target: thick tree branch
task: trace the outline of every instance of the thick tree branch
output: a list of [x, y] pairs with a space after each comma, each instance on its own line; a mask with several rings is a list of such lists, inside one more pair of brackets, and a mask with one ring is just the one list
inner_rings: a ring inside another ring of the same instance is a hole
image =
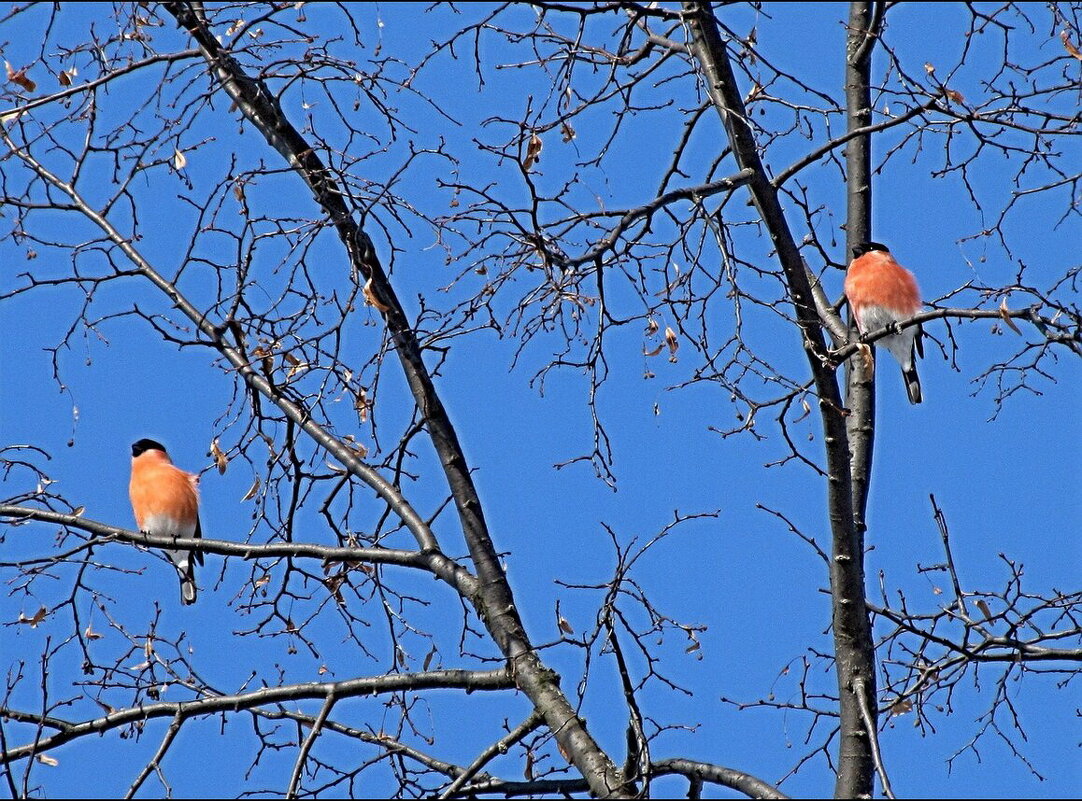
[[874, 674], [874, 649], [869, 615], [865, 605], [862, 541], [855, 526], [848, 440], [842, 402], [834, 372], [825, 361], [826, 347], [808, 276], [775, 187], [769, 177], [747, 119], [746, 107], [709, 2], [688, 2], [684, 4], [691, 33], [692, 52], [701, 69], [709, 93], [721, 117], [739, 168], [751, 168], [754, 174], [748, 183], [753, 201], [771, 237], [797, 317], [820, 403], [829, 479], [827, 500], [833, 538], [833, 556], [830, 567], [837, 677], [840, 690], [841, 737], [837, 795], [847, 797], [870, 794], [874, 770], [858, 704], [853, 692], [853, 679], [862, 677], [869, 682]]
[[214, 37], [198, 3], [166, 2], [164, 6], [195, 39], [215, 76], [240, 110], [307, 183], [320, 206], [337, 229], [357, 272], [367, 280], [370, 290], [386, 309], [382, 311], [402, 367], [445, 473], [480, 584], [479, 592], [471, 597], [494, 640], [511, 663], [520, 688], [531, 698], [565, 751], [598, 795], [623, 795], [625, 791], [614, 763], [598, 746], [559, 687], [558, 678], [542, 664], [529, 641], [491, 539], [474, 482], [454, 428], [425, 365], [417, 337], [378, 258], [372, 240], [356, 222], [340, 188], [315, 151], [285, 116], [276, 98], [263, 81], [250, 77]]
[[43, 737], [30, 744], [12, 747], [0, 754], [0, 760], [8, 762], [40, 754], [83, 736], [103, 733], [126, 725], [163, 717], [171, 717], [183, 720], [220, 712], [229, 712], [282, 702], [332, 698], [339, 699], [397, 692], [433, 689], [459, 689], [467, 691], [512, 689], [515, 685], [510, 672], [502, 668], [489, 671], [455, 670], [440, 670], [417, 673], [391, 674], [326, 683], [313, 682], [266, 688], [248, 693], [215, 696], [177, 702], [162, 702], [129, 707], [95, 719], [76, 722], [44, 717], [38, 712], [26, 712], [6, 707], [0, 708], [0, 714], [15, 721], [59, 729], [55, 734]]

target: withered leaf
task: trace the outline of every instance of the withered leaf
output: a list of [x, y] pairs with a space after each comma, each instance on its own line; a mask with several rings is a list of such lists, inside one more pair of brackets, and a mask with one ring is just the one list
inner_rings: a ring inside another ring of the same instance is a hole
[[44, 619], [47, 613], [47, 608], [43, 605], [39, 609], [32, 617], [27, 617], [22, 613], [19, 614], [18, 622], [27, 624], [32, 628], [36, 628]]
[[215, 461], [216, 466], [220, 474], [225, 474], [229, 460], [227, 456], [220, 446], [217, 438], [213, 438], [211, 445], [211, 454]]
[[574, 140], [576, 136], [576, 132], [570, 124], [565, 121], [561, 125], [561, 130], [563, 142], [568, 143]]
[[1064, 29], [1060, 34], [1064, 47], [1070, 55], [1077, 59], [1082, 60], [1082, 52], [1071, 42], [1068, 30]]
[[298, 373], [304, 370], [307, 366], [307, 364], [289, 352], [285, 352], [283, 355], [284, 360], [291, 366], [287, 373], [287, 378], [291, 379]]
[[242, 498], [241, 501], [247, 501], [253, 499], [257, 494], [260, 487], [260, 478], [257, 474], [254, 478], [254, 482], [246, 493]]
[[356, 441], [353, 435], [348, 434], [343, 437], [344, 440], [358, 457], [362, 459], [366, 458], [368, 454], [368, 448], [364, 445]]
[[369, 279], [363, 287], [363, 294], [367, 303], [381, 312], [385, 312], [389, 310], [389, 306], [381, 301], [376, 295], [372, 287], [372, 279]]
[[912, 701], [902, 699], [891, 705], [890, 711], [893, 716], [897, 716], [908, 713], [912, 710]]
[[70, 72], [66, 70], [62, 70], [58, 75], [58, 82], [63, 86], [70, 86], [72, 82], [72, 75], [74, 71]]
[[251, 354], [260, 360], [263, 373], [269, 376], [273, 370], [273, 366], [272, 351], [268, 348], [261, 344]]
[[182, 170], [188, 165], [187, 157], [179, 149], [175, 149], [173, 160], [174, 167], [178, 170]]
[[676, 355], [679, 347], [679, 343], [676, 332], [671, 327], [667, 326], [665, 330], [665, 342], [669, 349], [670, 353], [670, 362], [676, 362]]
[[100, 633], [94, 631], [90, 625], [88, 625], [84, 632], [84, 637], [88, 640], [96, 640], [101, 639], [105, 636]]
[[362, 387], [355, 395], [355, 407], [358, 413], [360, 423], [364, 424], [367, 420], [372, 403], [368, 398], [366, 389]]
[[538, 162], [543, 145], [541, 138], [535, 132], [531, 137], [528, 145], [526, 155], [523, 164], [524, 170], [528, 171]]
[[981, 599], [976, 600], [976, 604], [986, 620], [991, 620], [992, 614], [991, 610], [987, 603]]
[[46, 754], [40, 754], [40, 753], [36, 755], [37, 761], [45, 765], [54, 767], [59, 765], [59, 761], [55, 758]]
[[558, 623], [560, 630], [569, 635], [573, 634], [574, 630], [570, 623], [562, 616], [558, 616]]
[[26, 69], [15, 71], [7, 61], [5, 61], [6, 72], [8, 81], [16, 84], [27, 91], [32, 92], [36, 90], [36, 83], [26, 75]]
[[1001, 302], [999, 309], [1000, 315], [1006, 325], [1018, 335], [1022, 335], [1022, 331], [1020, 329], [1014, 322], [1010, 315], [1007, 305], [1007, 300], [1005, 296]]
[[659, 355], [665, 347], [663, 343], [654, 349], [649, 351], [644, 348], [643, 353], [644, 356], [651, 357]]

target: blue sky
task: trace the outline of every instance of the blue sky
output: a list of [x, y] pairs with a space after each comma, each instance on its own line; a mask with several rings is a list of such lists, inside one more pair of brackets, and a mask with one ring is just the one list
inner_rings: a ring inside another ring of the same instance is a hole
[[[682, 387], [702, 361], [692, 341], [682, 341], [678, 362], [644, 357], [641, 325], [616, 329], [608, 340], [610, 372], [597, 404], [613, 443], [614, 493], [584, 462], [554, 469], [591, 448], [588, 381], [572, 368], [550, 372], [542, 390], [533, 379], [559, 343], [540, 335], [520, 353], [509, 325], [505, 336], [482, 330], [452, 341], [435, 380], [458, 430], [528, 630], [538, 645], [558, 640], [555, 603], [579, 636], [593, 628], [600, 592], [567, 587], [605, 583], [616, 565], [607, 525], [622, 544], [645, 543], [679, 514], [711, 514], [685, 523], [649, 549], [632, 575], [661, 613], [701, 631], [698, 652], [677, 631], [650, 641], [665, 658], [661, 669], [690, 695], [649, 683], [643, 695], [644, 714], [669, 727], [652, 754], [714, 761], [777, 782], [806, 751], [807, 716], [773, 710], [738, 710], [720, 700], [797, 699], [800, 658], [831, 646], [826, 571], [811, 549], [759, 506], [779, 510], [825, 547], [829, 540], [823, 480], [797, 463], [768, 467], [787, 452], [770, 416], [759, 423], [765, 439], [716, 434], [736, 423], [727, 392], [707, 382]], [[964, 589], [1000, 591], [1010, 576], [1000, 554], [1023, 565], [1028, 592], [1074, 591], [1078, 585], [1082, 428], [1079, 361], [1063, 350], [1051, 373], [999, 408], [973, 378], [1017, 346], [1020, 335], [980, 320], [955, 326], [957, 370], [932, 346], [920, 367], [926, 402], [911, 407], [893, 362], [880, 360], [875, 474], [869, 513], [868, 596], [878, 603], [881, 571], [890, 599], [933, 611], [949, 590], [944, 574], [917, 571], [944, 558], [928, 494], [946, 513]], [[125, 312], [134, 308], [169, 316], [169, 304], [146, 283], [121, 279], [99, 289], [87, 317], [106, 320], [92, 333], [79, 329], [58, 355], [63, 391], [52, 377], [51, 352], [79, 313], [81, 295], [69, 288], [39, 290], [0, 302], [0, 446], [33, 443], [51, 455], [35, 459], [56, 483], [50, 487], [95, 520], [132, 527], [127, 491], [130, 443], [147, 435], [165, 443], [178, 466], [201, 472], [204, 535], [224, 539], [267, 538], [245, 496], [262, 465], [236, 460], [219, 476], [207, 455], [212, 438], [235, 445], [237, 385], [204, 348], [179, 348]], [[369, 226], [408, 312], [450, 307], [488, 278], [475, 275], [442, 292], [469, 264], [447, 257], [422, 217], [454, 213], [444, 181], [495, 182], [502, 196], [524, 202], [518, 172], [475, 146], [508, 138], [510, 126], [482, 124], [494, 116], [517, 121], [550, 90], [534, 71], [490, 67], [529, 56], [486, 35], [481, 52], [488, 65], [482, 90], [468, 65], [438, 59], [415, 82], [458, 122], [452, 125], [409, 93], [391, 99], [417, 130], [392, 143], [356, 141], [374, 154], [351, 169], [351, 178], [381, 180], [395, 173], [409, 142], [434, 149], [441, 140], [460, 161], [420, 157], [395, 188], [419, 211], [399, 226], [376, 207], [399, 251], [391, 260], [387, 236]], [[1010, 193], [1017, 165], [989, 156], [972, 176], [986, 210], [976, 210], [955, 174], [932, 180], [943, 151], [908, 145], [876, 174], [874, 232], [917, 277], [926, 299], [940, 298], [970, 280], [1006, 286], [1023, 263], [1040, 287], [1078, 264], [1079, 218], [1054, 225], [1070, 202], [1066, 189], [1022, 200], [1005, 224], [1013, 250], [1009, 255], [991, 238], [967, 240], [987, 226]], [[256, 683], [375, 675], [389, 669], [387, 632], [377, 598], [356, 613], [370, 623], [363, 649], [348, 641], [333, 615], [316, 625], [317, 655], [289, 636], [239, 637], [255, 620], [240, 607], [252, 581], [247, 564], [208, 555], [197, 606], [180, 608], [172, 569], [154, 553], [115, 545], [96, 554], [126, 572], [92, 571], [111, 618], [131, 632], [146, 630], [160, 609], [159, 635], [190, 649], [204, 679], [225, 692]], [[1047, 780], [1039, 782], [994, 734], [948, 765], [975, 733], [999, 671], [993, 666], [966, 680], [923, 737], [909, 714], [892, 720], [882, 735], [886, 763], [899, 796], [1056, 797], [1079, 793], [1077, 686], [1057, 687], [1060, 675], [1029, 674], [1007, 686], [1026, 735], [1024, 754]], [[183, 136], [192, 188], [166, 168], [148, 173], [132, 190], [139, 203], [140, 249], [167, 274], [180, 269], [199, 205], [226, 172], [233, 151], [243, 166], [281, 161], [220, 99]], [[577, 122], [574, 144], [548, 132], [534, 180], [551, 191], [579, 169], [575, 198], [612, 208], [647, 200], [674, 146], [680, 115], [639, 115], [600, 168], [574, 166], [604, 137], [607, 111]], [[781, 4], [767, 17], [743, 7], [719, 12], [742, 35], [755, 25], [762, 51], [824, 92], [840, 98], [844, 4]], [[136, 739], [111, 734], [56, 750], [59, 766], [37, 766], [33, 778], [52, 796], [122, 794], [161, 740], [167, 724], [155, 721]], [[187, 726], [164, 766], [177, 797], [239, 793], [257, 746], [247, 719]], [[419, 715], [439, 757], [465, 762], [529, 712], [523, 696], [441, 693], [426, 695]], [[470, 15], [396, 3], [357, 8], [365, 59], [389, 56], [410, 65], [425, 42], [448, 35]], [[944, 73], [963, 48], [963, 13], [955, 6], [911, 2], [890, 10], [888, 40], [913, 75], [928, 61]], [[428, 604], [407, 604], [411, 623], [435, 634], [441, 650], [432, 667], [474, 665], [456, 654], [460, 602], [431, 578], [386, 569], [387, 584]], [[323, 292], [346, 287], [349, 269], [334, 235], [324, 231], [302, 259], [271, 237], [259, 246], [254, 268], [271, 293], [298, 260], [310, 265]], [[596, 655], [582, 711], [602, 745], [622, 756], [626, 719], [610, 658]], [[4, 666], [25, 660], [24, 705], [38, 684], [40, 650], [71, 635], [66, 611], [40, 625], [0, 627]], [[818, 164], [800, 176], [823, 208], [820, 235], [835, 261], [844, 262], [844, 189], [835, 166]], [[25, 284], [19, 273], [66, 274], [72, 263], [63, 248], [29, 247], [8, 237], [0, 245], [0, 295]], [[806, 380], [799, 340], [769, 312], [748, 308], [749, 334], [781, 369]], [[314, 207], [298, 178], [285, 172], [248, 188], [250, 205], [268, 215], [311, 217]], [[61, 648], [50, 670], [50, 696], [78, 699], [64, 713], [77, 720], [101, 713], [80, 673], [77, 648]], [[390, 445], [413, 414], [391, 360], [375, 395], [379, 437]], [[5, 23], [3, 57], [15, 66], [36, 62], [46, 11]], [[45, 51], [52, 65], [61, 46], [82, 40], [89, 24], [108, 26], [109, 6], [63, 9]], [[367, 306], [352, 317], [343, 334], [358, 374], [382, 341], [380, 316]], [[0, 616], [6, 623], [61, 602], [65, 580], [2, 594]], [[421, 477], [403, 487], [424, 515], [436, 513], [444, 490], [428, 447], [418, 442], [414, 467]], [[322, 98], [286, 92], [285, 112], [344, 147]], [[974, 45], [976, 56], [950, 78], [950, 86], [977, 104], [997, 47]], [[6, 531], [3, 558], [51, 553], [55, 529], [37, 524]], [[35, 217], [35, 235], [72, 243], [91, 236], [86, 224], [56, 212]], [[247, 789], [284, 788], [296, 749], [263, 757]], [[820, 757], [781, 786], [792, 795], [824, 795], [834, 782]], [[84, 623], [103, 633], [102, 654], [123, 654], [125, 638], [85, 596], [76, 601]], [[377, 699], [343, 703], [342, 719], [377, 731], [394, 716]], [[373, 430], [357, 424], [348, 399], [324, 398], [337, 429], [374, 448]], [[119, 81], [102, 107], [119, 118], [152, 86], [149, 78]], [[790, 136], [764, 153], [775, 174], [822, 141]], [[565, 645], [544, 651], [572, 693], [582, 669], [581, 651]], [[217, 289], [210, 271], [192, 262], [180, 285], [196, 302], [213, 300]], [[1062, 56], [1057, 32], [1039, 29], [1022, 52], [1033, 61]], [[307, 5], [305, 28], [322, 37], [341, 31], [334, 11]], [[315, 502], [299, 516], [298, 537], [330, 543]], [[767, 246], [743, 229], [737, 236], [749, 259], [770, 267]], [[355, 745], [328, 736], [315, 754], [356, 761]], [[227, 237], [203, 237], [193, 253], [228, 261]], [[465, 552], [449, 513], [436, 526], [449, 554]], [[4, 476], [5, 497], [33, 489], [27, 472], [15, 469]], [[710, 160], [721, 128], [710, 123], [692, 146]], [[430, 644], [421, 636], [400, 641], [417, 670]], [[822, 456], [815, 415], [793, 428]], [[389, 777], [377, 769], [356, 793], [389, 793]], [[178, 47], [184, 40], [168, 26], [153, 32], [156, 47]], [[111, 191], [100, 164], [86, 191], [101, 198]], [[379, 513], [372, 493], [360, 490], [358, 519]], [[738, 194], [725, 213], [740, 222], [753, 214]], [[614, 307], [638, 314], [632, 293], [616, 288]], [[682, 109], [697, 102], [688, 88], [665, 85]], [[78, 258], [82, 269], [103, 270], [103, 257], [89, 250]], [[840, 295], [842, 273], [831, 269], [825, 279], [831, 297]], [[833, 691], [833, 677], [814, 664], [815, 686]], [[880, 158], [901, 138], [891, 132], [875, 144]], [[728, 319], [716, 305], [715, 338], [725, 336]], [[522, 774], [509, 760], [492, 767], [510, 779]], [[658, 794], [683, 792], [681, 782], [658, 783]], [[470, 641], [469, 651], [491, 657], [492, 645]], [[948, 342], [943, 323], [933, 322], [928, 333]], [[151, 779], [144, 794], [165, 792]]]

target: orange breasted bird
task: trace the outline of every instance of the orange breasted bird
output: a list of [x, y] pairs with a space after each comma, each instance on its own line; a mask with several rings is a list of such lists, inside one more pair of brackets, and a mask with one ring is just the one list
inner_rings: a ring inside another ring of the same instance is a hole
[[[154, 440], [144, 438], [132, 444], [132, 462], [129, 492], [134, 515], [140, 530], [153, 535], [190, 538], [201, 538], [201, 528], [198, 512], [198, 477], [174, 466], [163, 446]], [[195, 563], [204, 564], [201, 548], [193, 551], [165, 549], [180, 575], [181, 599], [184, 604], [193, 604], [196, 600]]]
[[[853, 259], [848, 269], [844, 288], [860, 333], [864, 335], [880, 330], [893, 323], [907, 320], [919, 312], [922, 306], [919, 290], [914, 275], [895, 260], [886, 246], [875, 242], [868, 242], [853, 248]], [[914, 352], [923, 358], [922, 329], [919, 324], [879, 338], [876, 343], [888, 349], [901, 366], [910, 402], [916, 405], [922, 401], [921, 387], [915, 364]]]

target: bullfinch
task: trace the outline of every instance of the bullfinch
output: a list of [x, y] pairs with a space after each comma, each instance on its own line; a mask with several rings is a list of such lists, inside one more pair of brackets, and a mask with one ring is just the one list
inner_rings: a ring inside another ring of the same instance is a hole
[[[913, 274], [898, 263], [884, 244], [869, 242], [853, 248], [853, 259], [848, 268], [844, 288], [859, 331], [863, 335], [875, 332], [893, 323], [907, 320], [919, 312], [921, 308], [920, 292]], [[915, 364], [914, 352], [923, 358], [922, 327], [918, 324], [880, 338], [876, 343], [887, 348], [901, 366], [910, 402], [916, 405], [922, 401], [922, 392]]]
[[[201, 538], [201, 531], [198, 510], [198, 476], [183, 471], [173, 465], [164, 447], [156, 441], [144, 438], [132, 444], [132, 461], [129, 493], [135, 518], [140, 530], [150, 534], [174, 537]], [[181, 599], [184, 604], [193, 604], [196, 600], [195, 563], [203, 564], [203, 556], [200, 548], [193, 551], [166, 549], [166, 553], [174, 563], [180, 576]]]

